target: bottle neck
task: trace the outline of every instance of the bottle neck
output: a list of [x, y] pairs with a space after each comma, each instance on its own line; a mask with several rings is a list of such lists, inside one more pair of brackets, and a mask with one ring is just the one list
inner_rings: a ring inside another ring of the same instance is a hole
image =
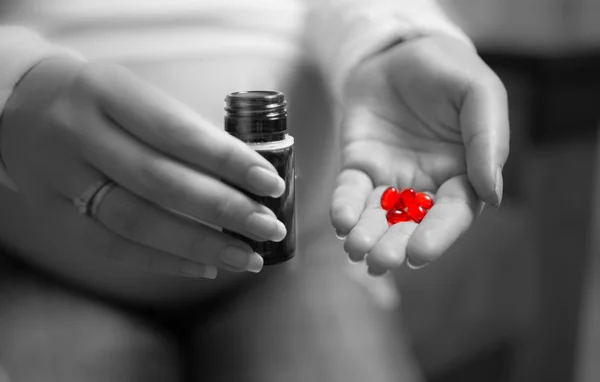
[[260, 120], [248, 118], [240, 118], [225, 116], [225, 129], [228, 133], [245, 142], [251, 143], [264, 142], [271, 142], [285, 139], [287, 128], [287, 119], [264, 120]]
[[248, 92], [238, 92], [229, 94], [225, 100], [225, 130], [232, 135], [247, 143], [271, 142], [284, 140], [287, 132], [287, 117], [286, 102], [282, 93], [271, 91], [250, 91]]

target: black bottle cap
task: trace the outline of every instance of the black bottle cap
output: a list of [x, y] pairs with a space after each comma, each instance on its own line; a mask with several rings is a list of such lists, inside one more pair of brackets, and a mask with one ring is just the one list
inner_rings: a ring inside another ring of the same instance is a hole
[[230, 134], [246, 142], [269, 142], [284, 139], [287, 129], [287, 112], [286, 108], [287, 104], [283, 93], [276, 91], [271, 91], [259, 90], [257, 91], [244, 91], [231, 93], [226, 96], [225, 101], [225, 130]]

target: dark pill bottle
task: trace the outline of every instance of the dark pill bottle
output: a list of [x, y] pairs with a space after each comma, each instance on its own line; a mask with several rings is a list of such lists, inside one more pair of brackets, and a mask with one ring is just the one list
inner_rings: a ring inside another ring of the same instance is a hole
[[253, 199], [271, 209], [277, 217], [286, 227], [288, 235], [280, 242], [256, 242], [236, 233], [224, 230], [229, 234], [247, 242], [253, 249], [257, 253], [263, 257], [265, 266], [284, 262], [294, 257], [296, 248], [295, 174], [294, 139], [287, 132], [287, 103], [283, 93], [274, 91], [245, 91], [228, 94], [225, 99], [225, 131], [240, 139], [273, 164], [279, 174], [285, 182], [286, 189], [283, 195], [277, 198], [259, 196], [240, 190]]

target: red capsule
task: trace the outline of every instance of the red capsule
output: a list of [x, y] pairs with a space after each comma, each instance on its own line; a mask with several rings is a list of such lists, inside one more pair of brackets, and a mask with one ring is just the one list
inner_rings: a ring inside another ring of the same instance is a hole
[[416, 204], [417, 203], [412, 203], [414, 204], [409, 205], [407, 211], [408, 216], [417, 223], [420, 223], [426, 214], [426, 212], [421, 206]]
[[385, 211], [392, 209], [396, 203], [399, 197], [399, 194], [397, 190], [393, 187], [388, 187], [383, 193], [381, 197], [381, 206]]
[[429, 210], [433, 205], [433, 201], [431, 197], [425, 193], [419, 192], [415, 195], [414, 203], [415, 203], [420, 206], [425, 210]]
[[395, 205], [394, 206], [395, 209], [405, 211], [407, 206], [404, 204], [401, 198], [398, 198], [398, 199]]
[[386, 217], [387, 221], [390, 226], [400, 222], [405, 222], [410, 220], [410, 216], [405, 212], [401, 210], [396, 210], [392, 209], [387, 212]]
[[400, 192], [398, 200], [396, 203], [396, 208], [402, 210], [403, 210], [413, 204], [415, 197], [415, 190], [411, 188], [407, 188]]

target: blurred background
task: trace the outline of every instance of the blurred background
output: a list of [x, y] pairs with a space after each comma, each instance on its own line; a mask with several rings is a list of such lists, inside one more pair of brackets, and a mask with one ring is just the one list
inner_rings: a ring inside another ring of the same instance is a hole
[[[486, 210], [477, 226], [466, 235], [436, 264], [418, 272], [402, 271], [397, 277], [405, 323], [418, 359], [429, 381], [590, 382], [600, 380], [600, 268], [596, 240], [600, 229], [595, 226], [600, 205], [596, 200], [600, 194], [596, 181], [597, 136], [600, 95], [600, 2], [591, 0], [440, 0], [446, 11], [474, 40], [483, 58], [499, 75], [507, 86], [510, 102], [512, 146], [510, 159], [505, 169], [505, 199], [499, 211]], [[220, 121], [222, 113], [221, 99], [213, 103], [192, 91], [181, 91], [199, 65], [177, 64], [177, 69], [156, 77], [157, 68], [130, 59], [127, 64], [142, 75], [191, 103], [207, 105], [204, 113]], [[42, 0], [0, 0], [0, 21], [13, 21], [36, 16], [26, 8], [41, 6]], [[303, 194], [300, 204], [321, 211], [327, 204], [312, 203], [329, 184], [312, 184]], [[68, 39], [65, 29], [55, 28], [57, 41], [64, 41], [91, 54], [103, 46]], [[305, 175], [322, 162], [300, 152], [298, 158]], [[213, 90], [209, 94], [224, 94], [228, 86], [240, 86], [233, 75], [224, 84], [201, 85]], [[202, 67], [210, 71], [224, 65], [223, 61], [204, 59]], [[70, 27], [85, 30], [85, 22], [71, 23], [80, 13], [61, 16], [71, 22]], [[299, 52], [289, 45], [278, 57], [287, 57], [291, 61]], [[304, 145], [314, 142], [314, 135], [298, 133], [298, 143]], [[181, 55], [185, 49], [171, 46], [171, 55]], [[255, 60], [253, 66], [264, 69], [264, 62]], [[146, 59], [155, 53], [150, 49], [142, 54]], [[263, 84], [262, 78], [243, 85]], [[277, 76], [285, 77], [287, 72], [275, 69]], [[311, 95], [307, 87], [297, 97]], [[67, 4], [69, 0], [45, 2]], [[236, 73], [237, 66], [232, 65], [229, 73]], [[307, 115], [314, 105], [303, 108]], [[160, 24], [165, 30], [173, 27], [168, 24]]]
[[418, 274], [407, 272], [398, 279], [403, 293], [404, 312], [419, 357], [432, 381], [600, 381], [600, 306], [598, 232], [597, 140], [600, 94], [600, 2], [591, 0], [440, 0], [446, 11], [474, 40], [483, 58], [499, 75], [508, 89], [511, 118], [511, 154], [505, 170], [505, 202], [499, 211], [485, 211], [481, 224], [468, 234], [434, 267]]

